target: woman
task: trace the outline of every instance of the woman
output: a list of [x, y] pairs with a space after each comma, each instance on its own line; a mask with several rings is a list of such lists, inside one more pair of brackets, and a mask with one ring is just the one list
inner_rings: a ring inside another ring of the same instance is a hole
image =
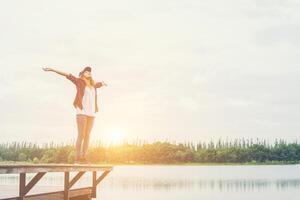
[[76, 110], [76, 118], [77, 124], [78, 134], [76, 142], [76, 152], [74, 164], [84, 163], [88, 163], [86, 159], [87, 151], [89, 143], [90, 134], [92, 129], [94, 120], [97, 112], [98, 112], [97, 99], [97, 89], [103, 86], [107, 86], [107, 84], [103, 82], [94, 82], [91, 75], [91, 67], [85, 67], [79, 74], [79, 78], [76, 77], [69, 73], [62, 72], [51, 68], [43, 68], [44, 71], [51, 71], [63, 76], [64, 76], [75, 84], [77, 91], [73, 104]]

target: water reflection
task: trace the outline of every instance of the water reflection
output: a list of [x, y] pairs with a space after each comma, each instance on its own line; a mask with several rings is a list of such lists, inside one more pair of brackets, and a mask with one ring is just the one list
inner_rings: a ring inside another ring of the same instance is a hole
[[[116, 177], [116, 176], [107, 179], [102, 185], [104, 187], [109, 187], [110, 189], [137, 190], [141, 191], [146, 190], [162, 190], [166, 191], [175, 190], [200, 190], [223, 191], [251, 191], [255, 190], [258, 191], [262, 191], [268, 188], [272, 188], [277, 190], [296, 189], [300, 189], [300, 178], [294, 179], [234, 179], [207, 179], [199, 180], [195, 178], [177, 178], [175, 179], [163, 177], [165, 178], [126, 177]], [[55, 175], [44, 177], [39, 183], [39, 186], [63, 186], [63, 176]], [[19, 181], [19, 177], [16, 175], [11, 175], [7, 176], [0, 176], [0, 186], [12, 186], [17, 185]], [[87, 173], [77, 184], [77, 186], [85, 186], [92, 181]], [[27, 182], [31, 179], [33, 175], [29, 175], [27, 178]]]
[[278, 190], [283, 190], [292, 188], [296, 189], [300, 188], [300, 179], [288, 179], [270, 180], [256, 179], [252, 180], [244, 179], [230, 179], [226, 180], [222, 179], [216, 180], [192, 180], [186, 179], [182, 180], [164, 179], [148, 179], [142, 178], [138, 179], [128, 178], [118, 179], [114, 179], [109, 181], [110, 187], [117, 188], [127, 189], [144, 190], [179, 190], [177, 189], [186, 190], [192, 190], [196, 189], [201, 190], [207, 190], [207, 189], [215, 191], [248, 191], [255, 190], [262, 191], [268, 188], [275, 188]]

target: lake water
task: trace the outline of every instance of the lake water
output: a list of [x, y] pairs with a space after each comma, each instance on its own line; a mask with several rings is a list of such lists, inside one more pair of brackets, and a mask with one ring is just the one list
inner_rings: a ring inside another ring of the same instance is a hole
[[[265, 199], [280, 200], [286, 199], [293, 200], [298, 200], [300, 195], [300, 165], [285, 165], [281, 166], [277, 165], [264, 165], [262, 166], [116, 166], [112, 172], [98, 186], [97, 199], [106, 200], [155, 200], [198, 200], [202, 199], [207, 200], [267, 200]], [[34, 188], [30, 194], [62, 190], [63, 186], [63, 173], [49, 173], [43, 177], [39, 183]], [[0, 199], [8, 197], [17, 196], [18, 192], [18, 175], [0, 175]], [[91, 185], [91, 172], [81, 178], [74, 188], [85, 187]], [[28, 180], [33, 176], [28, 176]]]

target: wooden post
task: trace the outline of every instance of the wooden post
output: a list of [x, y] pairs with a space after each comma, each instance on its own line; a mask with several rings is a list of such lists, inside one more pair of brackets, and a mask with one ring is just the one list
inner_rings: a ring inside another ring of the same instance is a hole
[[19, 200], [23, 200], [25, 195], [26, 178], [26, 173], [20, 173], [19, 180]]
[[100, 177], [97, 178], [97, 171], [93, 171], [93, 178], [92, 193], [92, 197], [95, 198], [96, 198], [96, 188], [99, 183], [110, 173], [110, 170], [107, 170], [103, 172]]
[[64, 172], [64, 200], [69, 200], [69, 185], [70, 173], [68, 172]]
[[96, 192], [96, 188], [97, 184], [96, 185], [97, 177], [97, 171], [93, 171], [92, 174], [92, 198], [96, 198], [96, 194], [97, 196]]

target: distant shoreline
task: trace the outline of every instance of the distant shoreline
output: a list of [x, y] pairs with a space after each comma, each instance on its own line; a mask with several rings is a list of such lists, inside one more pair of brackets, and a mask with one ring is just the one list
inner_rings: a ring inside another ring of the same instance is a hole
[[[123, 166], [253, 166], [272, 165], [295, 165], [300, 164], [300, 162], [289, 163], [285, 162], [269, 162], [255, 163], [251, 162], [249, 163], [146, 163], [148, 164], [144, 163], [93, 163], [91, 164], [99, 165], [103, 164], [104, 165]], [[0, 165], [3, 164], [3, 165], [8, 164], [37, 164], [35, 165], [42, 164], [71, 164], [69, 163], [40, 163], [26, 162], [22, 162], [16, 161], [18, 162], [12, 161], [0, 161]]]
[[[100, 143], [98, 145], [90, 147], [87, 156], [87, 160], [91, 163], [105, 163], [119, 165], [277, 165], [300, 164], [300, 142], [287, 143], [283, 140], [276, 140], [272, 145], [264, 140], [253, 140], [237, 139], [231, 142], [219, 140], [218, 142], [202, 143], [174, 143], [164, 142], [144, 143], [140, 142], [134, 143], [125, 143], [117, 145], [105, 146]], [[0, 162], [25, 162], [38, 164], [41, 163], [66, 163], [70, 164], [74, 162], [75, 156], [75, 152], [74, 145], [57, 144], [51, 143], [47, 145], [40, 146], [34, 143], [18, 142], [13, 143], [0, 144]]]
[[299, 165], [300, 163], [300, 162], [298, 163], [254, 163], [256, 164], [252, 163], [172, 163], [168, 164], [164, 163], [154, 164], [138, 164], [140, 163], [133, 164], [113, 163], [109, 163], [110, 165], [119, 166], [254, 166], [273, 165]]

